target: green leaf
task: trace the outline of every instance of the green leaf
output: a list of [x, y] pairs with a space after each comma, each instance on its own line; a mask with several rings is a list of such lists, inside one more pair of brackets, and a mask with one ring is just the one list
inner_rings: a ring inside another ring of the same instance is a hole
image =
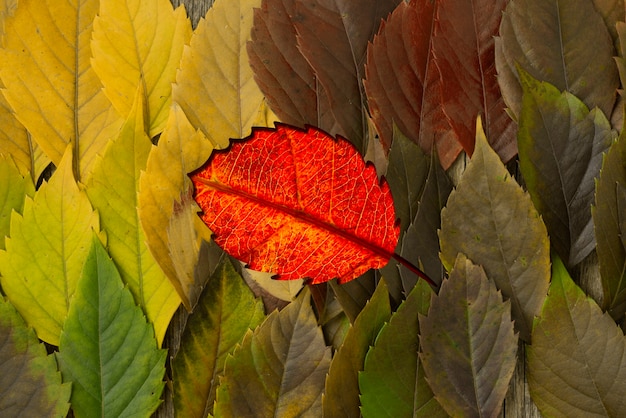
[[359, 373], [359, 385], [361, 393], [361, 412], [364, 417], [422, 417], [427, 418], [448, 416], [434, 398], [432, 392], [425, 379], [423, 368], [418, 359], [419, 344], [418, 335], [419, 331], [418, 314], [427, 314], [433, 292], [425, 281], [420, 280], [387, 324], [383, 325], [373, 348], [369, 350], [365, 359], [364, 370]]
[[152, 144], [144, 130], [143, 96], [139, 88], [136, 93], [136, 102], [118, 136], [110, 142], [105, 154], [97, 163], [86, 189], [87, 194], [93, 205], [99, 212], [103, 229], [107, 231], [109, 252], [116, 264], [124, 281], [134, 295], [136, 303], [144, 309], [150, 322], [154, 325], [157, 341], [161, 344], [170, 320], [181, 301], [172, 284], [160, 268], [145, 244], [145, 235], [142, 229], [137, 209], [140, 172], [144, 169]]
[[263, 302], [256, 299], [228, 258], [224, 258], [210, 279], [186, 324], [180, 348], [172, 364], [174, 391], [174, 404], [176, 417], [203, 417], [212, 412], [219, 378], [223, 373], [225, 359], [241, 341], [248, 330], [253, 329], [264, 320]]
[[161, 132], [165, 127], [171, 102], [172, 87], [184, 48], [189, 41], [192, 31], [184, 6], [173, 10], [172, 5], [168, 0], [100, 0], [99, 12], [93, 23], [93, 35], [91, 44], [93, 69], [98, 75], [104, 86], [104, 92], [121, 115], [126, 116], [132, 109], [138, 85], [141, 83], [147, 123], [147, 132], [151, 138]]
[[23, 320], [8, 301], [0, 296], [0, 362], [2, 373], [0, 373], [0, 415], [8, 417], [42, 417], [47, 416], [64, 417], [68, 414], [71, 389], [70, 384], [62, 384], [60, 375], [53, 355], [47, 355], [44, 345], [40, 343], [32, 329], [28, 328]]
[[602, 153], [606, 151], [616, 135], [605, 116], [597, 109], [589, 111], [584, 103], [568, 92], [561, 93], [553, 86], [545, 82], [539, 82], [520, 69], [524, 93], [518, 135], [520, 168], [534, 204], [544, 220], [553, 246], [568, 267], [574, 267], [596, 247], [590, 208], [593, 202], [595, 184], [593, 179], [599, 175], [602, 162]]
[[292, 417], [307, 416], [316, 417], [321, 416], [322, 393], [324, 389], [324, 380], [331, 358], [330, 350], [325, 344], [321, 329], [317, 325], [316, 319], [310, 305], [310, 294], [306, 289], [297, 299], [279, 312], [275, 310], [254, 332], [248, 331], [240, 347], [235, 350], [234, 354], [226, 359], [224, 375], [220, 380], [215, 407], [215, 417], [248, 416], [271, 416]]
[[608, 311], [615, 320], [619, 321], [623, 320], [626, 313], [626, 246], [624, 240], [626, 235], [626, 192], [626, 138], [623, 132], [604, 157], [601, 173], [596, 185], [595, 204], [592, 208], [592, 213], [597, 244], [597, 251], [603, 289], [603, 308]]
[[152, 326], [148, 324], [142, 310], [135, 304], [131, 293], [125, 288], [117, 269], [98, 238], [94, 234], [92, 238], [91, 249], [74, 296], [60, 340], [58, 358], [63, 380], [73, 382], [71, 404], [76, 417], [87, 417], [150, 416], [158, 407], [164, 384], [163, 380], [167, 351], [158, 349]]
[[11, 157], [0, 154], [0, 185], [0, 251], [5, 249], [4, 237], [9, 235], [11, 214], [14, 209], [20, 215], [22, 212], [25, 196], [33, 197], [34, 193], [34, 185], [30, 176], [26, 177], [20, 174], [16, 165]]
[[85, 193], [80, 190], [72, 174], [72, 149], [69, 145], [65, 154], [49, 183], [43, 183], [32, 200], [28, 195], [24, 203], [23, 216], [13, 211], [10, 228], [11, 237], [5, 240], [6, 251], [0, 250], [0, 282], [7, 297], [30, 326], [34, 328], [39, 338], [53, 345], [58, 345], [60, 333], [69, 308], [70, 299], [74, 292], [90, 247], [92, 231], [100, 231], [98, 216], [93, 210]]
[[[586, 0], [571, 0], [565, 3], [558, 0], [512, 0], [508, 4], [503, 15], [500, 28], [500, 37], [496, 38], [496, 64], [501, 91], [507, 105], [514, 115], [520, 115], [522, 104], [523, 75], [516, 70], [517, 65], [537, 79], [551, 84], [561, 91], [567, 91], [580, 99], [590, 109], [597, 106], [606, 116], [611, 114], [619, 82], [617, 70], [613, 60], [614, 52], [613, 40], [603, 18], [594, 6], [594, 2]], [[624, 8], [623, 3], [619, 7]]]
[[522, 339], [529, 341], [534, 317], [539, 313], [549, 286], [550, 268], [549, 241], [545, 227], [529, 197], [510, 175], [498, 156], [488, 144], [479, 122], [477, 124], [477, 135], [475, 151], [456, 189], [450, 196], [446, 208], [441, 212], [442, 224], [440, 233], [441, 247], [441, 257], [448, 270], [454, 264], [458, 253], [463, 253], [475, 263], [483, 267], [487, 276], [492, 279], [505, 298], [511, 301], [513, 319]]
[[390, 319], [391, 312], [387, 287], [383, 279], [381, 280], [371, 298], [354, 322], [348, 332], [342, 345], [335, 354], [331, 363], [325, 386], [325, 392], [323, 400], [323, 408], [324, 416], [335, 417], [352, 417], [359, 416], [359, 391], [358, 372], [363, 370], [365, 358], [368, 350], [374, 343], [375, 339], [384, 323]]
[[608, 313], [603, 313], [593, 300], [588, 297], [571, 279], [560, 259], [556, 257], [553, 261], [552, 281], [549, 293], [540, 316], [536, 319], [532, 337], [534, 343], [526, 348], [528, 369], [527, 377], [532, 398], [544, 416], [559, 417], [586, 416], [622, 416], [626, 408], [626, 337]]
[[433, 298], [427, 318], [419, 315], [421, 352], [420, 357], [429, 383], [438, 401], [451, 416], [497, 416], [502, 406], [516, 363], [517, 340], [511, 319], [509, 301], [503, 302], [500, 293], [486, 276], [481, 267], [475, 265], [460, 253], [449, 278], [442, 283], [438, 296]]

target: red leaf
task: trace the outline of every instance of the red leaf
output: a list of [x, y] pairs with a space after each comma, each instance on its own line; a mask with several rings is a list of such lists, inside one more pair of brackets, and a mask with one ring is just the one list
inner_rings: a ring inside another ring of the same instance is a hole
[[433, 59], [432, 40], [437, 7], [438, 3], [427, 0], [412, 0], [408, 3], [402, 2], [382, 25], [372, 44], [368, 48], [365, 85], [371, 115], [384, 145], [388, 149], [393, 139], [393, 123], [397, 125], [401, 132], [419, 145], [426, 153], [430, 153], [434, 143], [443, 168], [448, 168], [454, 161], [462, 149], [442, 109], [441, 78]]
[[392, 256], [399, 236], [391, 193], [387, 182], [379, 183], [374, 167], [366, 164], [353, 146], [343, 139], [334, 139], [318, 129], [310, 127], [305, 131], [278, 123], [276, 129], [255, 128], [247, 141], [235, 141], [229, 150], [214, 153], [206, 166], [191, 176], [196, 188], [195, 198], [203, 211], [202, 219], [214, 233], [216, 243], [233, 256], [247, 263], [253, 269], [277, 273], [279, 279], [311, 278], [313, 284], [339, 277], [340, 282], [349, 281], [371, 268], [383, 267]]
[[475, 139], [475, 120], [479, 114], [483, 116], [485, 131], [492, 147], [505, 163], [517, 153], [515, 124], [505, 112], [505, 106], [496, 78], [494, 38], [497, 35], [503, 10], [508, 0], [440, 0], [438, 8], [434, 40], [433, 38], [435, 61], [442, 75], [443, 85], [444, 111], [448, 116], [461, 144], [468, 154], [472, 155]]

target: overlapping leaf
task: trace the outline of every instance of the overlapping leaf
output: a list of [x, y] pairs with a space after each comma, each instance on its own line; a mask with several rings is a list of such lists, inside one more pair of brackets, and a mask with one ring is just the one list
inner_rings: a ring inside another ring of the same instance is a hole
[[103, 157], [99, 159], [88, 184], [86, 190], [90, 200], [99, 213], [103, 229], [108, 233], [108, 249], [118, 268], [123, 280], [129, 287], [137, 302], [145, 311], [147, 316], [154, 326], [157, 340], [161, 344], [170, 320], [180, 303], [180, 299], [173, 286], [160, 268], [145, 244], [145, 235], [141, 227], [137, 209], [140, 171], [144, 169], [152, 144], [144, 130], [143, 95], [139, 88], [136, 95], [136, 102], [120, 132], [118, 137], [111, 141]]
[[383, 279], [378, 285], [370, 300], [361, 312], [348, 332], [343, 343], [333, 358], [326, 381], [323, 403], [324, 416], [359, 416], [359, 391], [358, 374], [363, 368], [367, 352], [374, 342], [382, 326], [391, 316], [387, 286]]
[[91, 52], [89, 45], [92, 34], [92, 23], [98, 9], [98, 0], [80, 1], [76, 0], [63, 2], [25, 0], [20, 2], [15, 14], [6, 20], [6, 34], [4, 38], [4, 47], [0, 52], [3, 64], [0, 68], [0, 77], [6, 89], [4, 94], [19, 121], [23, 124], [41, 148], [55, 164], [59, 165], [68, 144], [73, 147], [75, 176], [79, 179], [87, 177], [93, 165], [96, 155], [102, 151], [108, 139], [114, 136], [120, 126], [121, 120], [102, 91], [100, 82], [90, 66]]
[[603, 290], [603, 306], [617, 322], [623, 320], [626, 313], [626, 219], [624, 214], [626, 209], [626, 138], [622, 133], [617, 142], [613, 144], [604, 158], [600, 177], [596, 184], [595, 204], [592, 211]]
[[386, 325], [382, 327], [373, 348], [369, 350], [365, 359], [364, 370], [359, 373], [359, 384], [361, 395], [361, 412], [364, 417], [448, 417], [445, 412], [434, 398], [432, 392], [425, 379], [423, 368], [418, 359], [419, 344], [418, 335], [419, 331], [418, 314], [427, 315], [433, 291], [426, 282], [420, 280]]
[[260, 300], [256, 300], [229, 260], [225, 258], [211, 277], [193, 313], [188, 319], [180, 348], [172, 364], [174, 388], [174, 402], [176, 417], [204, 417], [213, 412], [213, 407], [219, 376], [223, 375], [224, 363], [228, 354], [232, 354], [236, 344], [240, 343], [247, 331], [259, 325], [264, 318], [263, 304]]
[[383, 142], [388, 148], [392, 141], [394, 124], [398, 126], [399, 130], [421, 146], [429, 154], [434, 145], [444, 167], [448, 167], [457, 157], [462, 148], [443, 113], [442, 102], [441, 79], [439, 71], [434, 62], [432, 41], [436, 11], [438, 4], [427, 0], [412, 0], [408, 2], [401, 2], [387, 20], [380, 25], [380, 30], [367, 50], [366, 78], [364, 82], [370, 113]]
[[6, 239], [6, 251], [0, 251], [0, 281], [3, 290], [8, 298], [24, 318], [35, 330], [40, 339], [54, 345], [58, 345], [60, 333], [69, 308], [70, 299], [73, 294], [90, 247], [93, 231], [99, 231], [99, 220], [84, 192], [80, 190], [72, 175], [72, 148], [68, 147], [65, 155], [48, 184], [44, 183], [35, 194], [33, 199], [27, 196], [24, 204], [23, 215], [13, 212], [11, 219], [10, 231], [11, 237]]
[[539, 313], [549, 286], [550, 268], [549, 243], [546, 228], [534, 207], [530, 198], [510, 175], [498, 157], [488, 144], [481, 127], [477, 123], [476, 149], [456, 189], [450, 196], [446, 208], [441, 212], [442, 222], [440, 235], [441, 247], [441, 258], [449, 270], [455, 262], [458, 253], [466, 254], [472, 261], [482, 266], [488, 276], [507, 299], [511, 300], [512, 315], [522, 338], [529, 342], [534, 317]]
[[4, 237], [9, 235], [11, 214], [13, 210], [21, 214], [24, 203], [25, 196], [33, 197], [34, 191], [34, 186], [32, 180], [28, 174], [25, 178], [19, 171], [13, 160], [8, 156], [4, 156], [0, 154], [0, 185], [0, 251], [5, 249]]
[[588, 110], [586, 106], [569, 92], [559, 92], [553, 85], [535, 80], [525, 72], [521, 72], [524, 91], [523, 102], [520, 116], [518, 137], [520, 160], [520, 168], [535, 206], [543, 218], [555, 249], [569, 267], [575, 266], [596, 247], [590, 208], [593, 202], [595, 184], [593, 179], [599, 175], [603, 153], [607, 150], [616, 134], [611, 129], [609, 122], [599, 109]]
[[464, 149], [469, 155], [473, 152], [476, 133], [474, 123], [477, 115], [481, 115], [485, 130], [493, 148], [505, 163], [517, 154], [515, 137], [516, 127], [505, 111], [505, 107], [496, 76], [494, 36], [497, 34], [506, 0], [482, 0], [469, 2], [461, 0], [441, 2], [438, 8], [435, 33], [433, 40], [436, 64], [441, 73], [443, 102], [444, 110]]
[[420, 356], [429, 384], [442, 407], [452, 416], [497, 416], [502, 406], [516, 362], [517, 341], [510, 315], [510, 303], [502, 301], [500, 293], [486, 276], [481, 267], [475, 265], [463, 255], [459, 254], [449, 278], [443, 282], [438, 296], [433, 298], [427, 317], [419, 316], [421, 352]]
[[56, 362], [53, 355], [47, 355], [45, 347], [37, 338], [32, 329], [27, 327], [23, 320], [7, 300], [0, 296], [0, 364], [2, 368], [0, 375], [0, 414], [7, 417], [30, 416], [64, 416], [68, 413], [71, 388], [69, 384], [61, 384], [61, 374], [57, 371]]
[[307, 124], [319, 127], [331, 133], [337, 133], [334, 128], [335, 120], [331, 112], [326, 94], [309, 63], [299, 50], [294, 23], [296, 2], [289, 0], [263, 0], [259, 9], [254, 10], [254, 22], [251, 33], [251, 39], [247, 44], [247, 52], [256, 83], [267, 99], [269, 105], [282, 122], [301, 127]]
[[184, 47], [189, 41], [192, 31], [184, 6], [173, 10], [169, 0], [100, 0], [100, 8], [93, 24], [93, 39], [91, 44], [93, 69], [98, 75], [104, 86], [104, 92], [121, 115], [125, 116], [130, 112], [134, 102], [138, 84], [142, 84], [146, 111], [147, 132], [151, 138], [161, 132], [165, 127], [171, 102], [171, 84], [175, 81], [176, 71], [179, 66]]
[[76, 417], [111, 416], [140, 416], [149, 417], [156, 409], [160, 402], [159, 398], [164, 386], [163, 378], [167, 351], [158, 349], [152, 326], [148, 323], [141, 309], [135, 305], [132, 295], [124, 285], [116, 268], [100, 241], [94, 234], [87, 259], [61, 335], [58, 358], [64, 381], [72, 383], [71, 404]]
[[228, 151], [213, 154], [209, 164], [192, 176], [196, 191], [195, 197], [203, 211], [203, 219], [215, 234], [215, 241], [233, 256], [249, 264], [252, 269], [277, 273], [283, 279], [310, 278], [315, 284], [338, 277], [341, 282], [352, 280], [371, 268], [377, 268], [387, 263], [397, 242], [398, 234], [392, 200], [388, 185], [380, 183], [372, 166], [366, 166], [357, 151], [346, 140], [336, 140], [314, 128], [303, 131], [284, 125], [277, 125], [277, 129], [255, 129], [251, 139], [234, 144]]
[[528, 380], [531, 396], [544, 416], [564, 417], [581, 416], [620, 416], [626, 408], [626, 338], [607, 312], [603, 313], [595, 303], [570, 278], [562, 262], [558, 258], [553, 260], [552, 285], [540, 316], [535, 320], [532, 345], [527, 347]]
[[236, 349], [232, 357], [226, 358], [224, 377], [220, 379], [215, 410], [215, 417], [248, 416], [286, 416], [291, 417], [302, 416], [321, 417], [322, 394], [324, 390], [324, 379], [330, 363], [331, 354], [329, 349], [325, 344], [321, 329], [317, 325], [310, 303], [310, 294], [305, 290], [299, 297], [280, 312], [275, 311], [253, 332], [248, 332], [240, 347]]
[[587, 0], [575, 0], [564, 3], [557, 0], [513, 0], [508, 3], [503, 16], [500, 31], [500, 37], [496, 38], [496, 64], [500, 86], [505, 102], [514, 115], [519, 115], [522, 105], [522, 82], [516, 68], [517, 64], [535, 78], [553, 84], [559, 91], [568, 91], [581, 100], [591, 109], [597, 106], [606, 116], [611, 114], [618, 84], [618, 74], [612, 58], [615, 54], [612, 39], [606, 24], [592, 2]]
[[620, 43], [616, 27], [617, 22], [623, 22], [626, 18], [626, 11], [623, 3], [619, 0], [593, 0], [593, 3], [596, 9], [602, 17], [615, 45], [617, 51], [619, 48]]
[[260, 0], [230, 1], [226, 0], [217, 0], [207, 14], [206, 19], [201, 20], [194, 32], [190, 42], [190, 46], [185, 48], [173, 89], [173, 100], [178, 103], [194, 128], [200, 130], [216, 148], [224, 148], [228, 146], [230, 138], [241, 138], [247, 135], [252, 125], [258, 118], [258, 114], [263, 102], [263, 95], [254, 81], [253, 74], [247, 60], [246, 43], [249, 39], [253, 18], [253, 8], [260, 6]]
[[377, 31], [381, 21], [401, 2], [397, 0], [386, 0], [367, 2], [357, 2], [346, 0], [316, 0], [312, 1], [296, 0], [295, 17], [295, 25], [298, 36], [299, 49], [309, 62], [328, 97], [330, 107], [338, 125], [338, 133], [349, 140], [364, 154], [366, 147], [366, 137], [367, 121], [364, 114], [366, 103], [362, 81], [365, 74], [364, 70], [367, 45]]

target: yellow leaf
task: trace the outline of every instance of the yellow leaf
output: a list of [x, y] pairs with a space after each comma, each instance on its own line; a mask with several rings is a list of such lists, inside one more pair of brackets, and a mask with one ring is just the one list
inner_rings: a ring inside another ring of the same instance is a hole
[[197, 215], [199, 209], [192, 197], [192, 183], [186, 174], [196, 169], [208, 159], [214, 146], [203, 135], [192, 127], [179, 107], [174, 102], [165, 130], [161, 136], [158, 145], [153, 148], [149, 155], [146, 170], [142, 175], [139, 198], [139, 214], [150, 250], [176, 288], [186, 307], [190, 310], [201, 289], [195, 283], [194, 272], [202, 239], [210, 241], [210, 232]]
[[147, 248], [137, 209], [139, 180], [140, 174], [145, 167], [152, 144], [144, 130], [143, 91], [139, 88], [136, 95], [136, 102], [118, 137], [111, 141], [103, 157], [99, 160], [87, 185], [86, 190], [90, 200], [99, 213], [103, 229], [107, 231], [109, 253], [117, 265], [123, 280], [129, 287], [139, 305], [143, 307], [148, 319], [154, 324], [157, 341], [161, 344], [170, 319], [180, 304], [180, 300], [174, 288]]
[[119, 129], [121, 120], [102, 91], [100, 82], [90, 66], [90, 42], [92, 31], [92, 23], [98, 8], [98, 0], [45, 1], [35, 0], [20, 0], [19, 5], [13, 16], [7, 18], [5, 28], [4, 49], [0, 51], [0, 77], [6, 89], [4, 94], [19, 121], [23, 124], [50, 159], [58, 166], [68, 144], [72, 146], [75, 159], [73, 166], [75, 176], [79, 179], [87, 177], [96, 156]]
[[15, 212], [11, 215], [10, 238], [6, 238], [6, 251], [0, 250], [0, 281], [3, 291], [22, 316], [35, 330], [40, 339], [53, 345], [58, 345], [60, 333], [85, 260], [89, 251], [94, 231], [99, 232], [99, 223], [97, 214], [93, 210], [85, 193], [79, 189], [72, 172], [72, 149], [69, 145], [65, 153], [49, 183], [44, 183], [36, 193], [33, 199], [26, 197], [22, 216]]
[[192, 31], [184, 6], [173, 10], [172, 5], [168, 0], [101, 0], [99, 13], [94, 22], [92, 49], [94, 57], [92, 63], [94, 69], [102, 81], [106, 94], [120, 114], [127, 115], [132, 107], [137, 86], [141, 81], [145, 93], [146, 113], [149, 124], [149, 135], [153, 137], [164, 129], [171, 102], [171, 85], [175, 80], [184, 45], [189, 41]]
[[198, 129], [218, 148], [228, 147], [229, 138], [241, 138], [248, 135], [250, 128], [256, 119], [264, 98], [255, 82], [248, 61], [246, 47], [253, 21], [253, 10], [261, 4], [261, 0], [217, 0], [207, 14], [206, 18], [200, 21], [191, 39], [190, 46], [185, 48], [173, 92], [173, 100], [178, 103], [193, 126]]
[[10, 156], [4, 156], [0, 153], [0, 250], [5, 250], [4, 237], [9, 235], [10, 221], [12, 210], [22, 213], [25, 196], [33, 196], [35, 190], [33, 182], [29, 175], [24, 175], [19, 172], [18, 168]]

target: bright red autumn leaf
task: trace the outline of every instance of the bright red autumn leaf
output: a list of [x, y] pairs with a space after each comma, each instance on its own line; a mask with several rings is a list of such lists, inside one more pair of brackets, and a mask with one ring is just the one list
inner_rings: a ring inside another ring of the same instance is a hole
[[247, 263], [252, 269], [276, 273], [279, 279], [310, 278], [313, 284], [338, 278], [341, 283], [354, 279], [369, 269], [383, 267], [393, 255], [400, 234], [388, 183], [379, 181], [374, 167], [366, 164], [354, 147], [346, 140], [333, 138], [324, 132], [312, 127], [302, 130], [283, 124], [277, 124], [275, 129], [255, 128], [248, 140], [234, 141], [228, 150], [215, 152], [205, 166], [191, 176], [196, 189], [195, 198], [203, 211], [202, 218], [213, 232], [216, 243], [232, 256]]

